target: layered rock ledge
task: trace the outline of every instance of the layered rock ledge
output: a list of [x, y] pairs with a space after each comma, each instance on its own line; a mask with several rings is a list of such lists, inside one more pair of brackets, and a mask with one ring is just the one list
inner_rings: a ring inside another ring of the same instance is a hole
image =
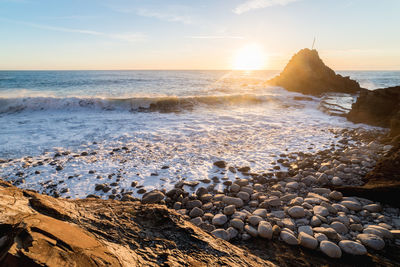
[[216, 238], [183, 219], [182, 216], [162, 205], [146, 205], [136, 201], [123, 202], [111, 200], [90, 199], [75, 200], [57, 199], [29, 191], [19, 189], [6, 182], [0, 181], [0, 266], [217, 266], [221, 265], [230, 266], [274, 266], [271, 262], [264, 260], [245, 251], [221, 239]]

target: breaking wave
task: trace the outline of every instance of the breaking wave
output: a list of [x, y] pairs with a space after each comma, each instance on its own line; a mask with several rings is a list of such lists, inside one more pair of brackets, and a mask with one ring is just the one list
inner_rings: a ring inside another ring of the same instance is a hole
[[185, 110], [192, 110], [196, 107], [201, 105], [205, 106], [236, 105], [251, 105], [269, 102], [283, 102], [290, 105], [300, 100], [298, 94], [291, 93], [287, 94], [280, 94], [257, 95], [247, 94], [225, 95], [214, 95], [179, 97], [178, 96], [162, 97], [143, 97], [121, 98], [64, 97], [66, 98], [48, 97], [29, 97], [7, 98], [0, 98], [0, 113], [15, 113], [25, 111], [62, 110], [66, 110], [70, 111], [87, 109], [94, 110], [101, 110], [108, 111], [117, 110], [135, 112], [151, 112], [155, 111], [162, 112], [177, 112]]

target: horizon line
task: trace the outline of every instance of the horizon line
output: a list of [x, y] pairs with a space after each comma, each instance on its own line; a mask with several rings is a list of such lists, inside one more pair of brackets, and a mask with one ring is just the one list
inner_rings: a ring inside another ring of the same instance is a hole
[[[283, 68], [282, 70], [274, 69], [266, 69], [248, 70], [242, 69], [244, 70], [236, 69], [155, 69], [141, 69], [137, 68], [139, 69], [0, 69], [0, 71], [243, 71], [247, 72], [256, 71], [283, 71]], [[332, 69], [335, 71], [400, 71], [400, 67], [399, 69]]]

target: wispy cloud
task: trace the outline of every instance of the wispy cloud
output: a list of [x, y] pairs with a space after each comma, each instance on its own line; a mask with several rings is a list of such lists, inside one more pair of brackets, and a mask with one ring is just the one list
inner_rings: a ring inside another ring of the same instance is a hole
[[164, 21], [172, 22], [176, 22], [186, 24], [193, 24], [193, 18], [189, 15], [187, 15], [188, 7], [184, 6], [176, 5], [172, 6], [168, 6], [160, 10], [160, 8], [155, 9], [151, 8], [123, 7], [122, 6], [110, 5], [104, 5], [114, 11], [119, 13], [126, 14], [133, 14], [144, 17], [153, 18]]
[[170, 12], [165, 12], [153, 11], [146, 9], [138, 9], [136, 13], [137, 15], [145, 17], [156, 18], [160, 20], [162, 20], [172, 22], [178, 22], [186, 24], [191, 24], [192, 20], [190, 16], [182, 15], [175, 14]]
[[88, 35], [97, 36], [120, 40], [128, 42], [136, 42], [145, 40], [146, 36], [142, 33], [107, 33], [91, 30], [83, 29], [69, 28], [46, 25], [22, 21], [13, 20], [2, 18], [0, 20], [27, 26], [34, 28], [60, 32], [64, 32], [82, 34]]
[[246, 0], [245, 2], [237, 6], [233, 11], [233, 12], [237, 14], [241, 14], [249, 11], [255, 9], [265, 8], [273, 6], [278, 6], [276, 5], [284, 6], [288, 4], [294, 2], [299, 1], [301, 0]]
[[242, 36], [230, 36], [220, 35], [214, 36], [211, 35], [207, 36], [189, 36], [186, 38], [199, 39], [244, 39], [244, 37]]

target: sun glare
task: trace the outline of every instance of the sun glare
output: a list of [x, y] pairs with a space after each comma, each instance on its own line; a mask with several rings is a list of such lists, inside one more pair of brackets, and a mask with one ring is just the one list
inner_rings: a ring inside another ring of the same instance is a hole
[[258, 70], [263, 68], [266, 64], [266, 56], [264, 52], [260, 46], [256, 44], [250, 44], [238, 50], [234, 59], [233, 65], [233, 69], [238, 70]]

